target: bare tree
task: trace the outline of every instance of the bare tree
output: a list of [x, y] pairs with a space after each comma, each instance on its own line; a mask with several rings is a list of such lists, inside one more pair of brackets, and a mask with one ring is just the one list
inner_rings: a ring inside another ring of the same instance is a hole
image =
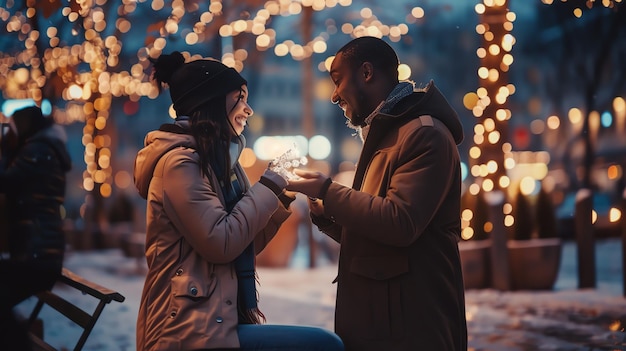
[[[565, 117], [570, 107], [579, 107], [583, 114], [582, 128], [578, 134], [563, 133], [564, 125], [559, 131], [560, 142], [557, 146], [562, 154], [562, 161], [568, 172], [572, 188], [595, 188], [591, 174], [596, 158], [596, 151], [594, 147], [594, 133], [590, 126], [590, 116], [596, 111], [609, 110], [614, 97], [624, 93], [626, 89], [626, 66], [623, 61], [626, 56], [626, 8], [623, 3], [616, 2], [610, 7], [605, 7], [599, 4], [589, 7], [584, 6], [581, 1], [558, 1], [549, 6], [538, 3], [537, 16], [534, 29], [526, 33], [527, 40], [522, 45], [522, 52], [532, 67], [534, 80], [528, 83], [535, 85], [545, 101], [551, 106], [551, 113]], [[582, 158], [580, 168], [575, 162], [573, 151], [582, 149]], [[576, 167], [580, 170], [577, 175]]]

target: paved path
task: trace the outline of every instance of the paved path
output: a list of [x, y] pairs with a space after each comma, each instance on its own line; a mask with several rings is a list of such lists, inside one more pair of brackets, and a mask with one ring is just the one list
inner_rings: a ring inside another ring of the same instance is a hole
[[[576, 290], [571, 257], [564, 261], [557, 288], [553, 291], [531, 292], [502, 292], [490, 289], [466, 291], [466, 303], [470, 351], [506, 351], [554, 350], [565, 351], [626, 350], [626, 299], [614, 287], [621, 287], [621, 280], [616, 286], [616, 277], [621, 276], [620, 261], [614, 241], [597, 246], [610, 249], [597, 256], [601, 270], [599, 289]], [[119, 250], [90, 252], [72, 252], [67, 255], [66, 266], [93, 281], [121, 292], [127, 298], [124, 303], [107, 305], [87, 342], [84, 351], [109, 350], [134, 350], [135, 323], [143, 281], [143, 276], [135, 261], [123, 256]], [[307, 325], [333, 329], [335, 286], [331, 284], [336, 272], [336, 267], [327, 265], [316, 269], [281, 269], [259, 268], [261, 307], [269, 323]], [[78, 333], [77, 328], [54, 316], [53, 311], [41, 311], [45, 321], [45, 338], [58, 348], [71, 349]], [[88, 297], [75, 294], [68, 297], [75, 303], [92, 309]], [[565, 248], [564, 256], [573, 256], [572, 246]], [[32, 305], [32, 301], [27, 301], [17, 308], [25, 309]]]
[[[626, 298], [602, 292], [594, 289], [533, 292], [502, 292], [491, 289], [466, 291], [466, 301], [470, 350], [501, 351], [564, 350], [626, 350]], [[259, 271], [261, 299], [261, 307], [268, 319], [268, 323], [313, 325], [333, 330], [334, 286], [329, 283], [334, 279], [335, 267], [324, 267], [313, 270], [263, 269]]]

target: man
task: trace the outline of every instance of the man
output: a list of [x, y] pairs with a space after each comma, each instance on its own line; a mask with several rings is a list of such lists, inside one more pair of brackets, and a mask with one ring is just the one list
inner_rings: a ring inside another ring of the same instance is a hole
[[357, 130], [364, 141], [352, 188], [344, 187], [319, 172], [296, 171], [301, 180], [291, 180], [287, 189], [309, 195], [312, 220], [320, 230], [341, 243], [337, 283], [335, 328], [348, 351], [389, 350], [467, 350], [467, 340], [463, 280], [457, 243], [460, 237], [460, 204], [461, 182], [460, 160], [457, 146], [463, 139], [462, 126], [456, 113], [432, 81], [423, 89], [415, 89], [413, 82], [398, 82], [398, 58], [393, 49], [380, 38], [362, 37], [351, 41], [339, 50], [331, 66], [330, 75], [335, 85], [331, 101], [343, 109], [349, 125]]

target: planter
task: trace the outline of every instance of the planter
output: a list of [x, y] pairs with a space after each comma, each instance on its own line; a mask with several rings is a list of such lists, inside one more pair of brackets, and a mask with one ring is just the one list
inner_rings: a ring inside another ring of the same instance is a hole
[[561, 260], [562, 242], [560, 238], [548, 238], [546, 239], [516, 240], [511, 240], [507, 242], [510, 269], [511, 287], [514, 290], [552, 290], [558, 274]]
[[491, 273], [490, 268], [490, 254], [491, 240], [471, 240], [469, 241], [462, 241], [458, 244], [462, 267], [465, 289], [481, 289], [489, 287], [491, 283], [490, 275]]

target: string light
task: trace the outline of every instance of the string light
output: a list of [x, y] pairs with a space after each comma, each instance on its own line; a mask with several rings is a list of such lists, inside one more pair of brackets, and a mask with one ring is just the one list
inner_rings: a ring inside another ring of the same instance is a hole
[[[220, 0], [213, 0], [205, 7], [199, 3], [174, 0], [169, 3], [162, 0], [122, 0], [117, 9], [118, 18], [107, 18], [104, 8], [105, 0], [83, 0], [66, 6], [51, 4], [41, 7], [34, 1], [28, 1], [25, 10], [11, 8], [16, 4], [10, 1], [0, 8], [0, 18], [8, 33], [24, 45], [20, 51], [9, 54], [0, 54], [0, 86], [8, 99], [43, 99], [43, 88], [61, 86], [59, 94], [65, 102], [65, 108], [55, 111], [55, 119], [62, 124], [84, 122], [82, 143], [85, 148], [84, 159], [83, 188], [88, 191], [97, 191], [103, 198], [111, 195], [114, 178], [107, 134], [109, 113], [114, 98], [124, 97], [133, 102], [138, 102], [142, 96], [154, 99], [159, 95], [158, 89], [150, 82], [149, 58], [156, 58], [167, 48], [170, 41], [182, 39], [188, 46], [201, 45], [219, 34], [224, 40], [244, 34], [252, 35], [257, 51], [271, 50], [278, 56], [289, 56], [296, 60], [302, 60], [316, 54], [323, 54], [328, 50], [327, 39], [339, 30], [356, 37], [366, 35], [384, 37], [396, 42], [408, 33], [408, 23], [414, 23], [424, 16], [424, 9], [413, 7], [402, 23], [385, 24], [367, 7], [362, 8], [353, 22], [338, 23], [334, 20], [326, 20], [326, 29], [307, 43], [298, 43], [291, 40], [278, 41], [276, 30], [267, 27], [274, 17], [297, 16], [307, 9], [318, 12], [338, 7], [352, 7], [352, 0], [266, 0], [261, 8], [253, 14], [241, 10], [238, 18], [227, 21], [232, 16]], [[128, 70], [119, 66], [124, 44], [123, 35], [133, 29], [132, 17], [149, 8], [162, 21], [148, 27], [145, 45], [137, 51], [137, 61]], [[239, 71], [243, 70], [248, 53], [244, 48], [223, 53], [222, 61]], [[31, 27], [31, 19], [40, 16], [50, 17], [51, 12], [57, 12], [64, 20], [48, 21], [41, 32]], [[48, 46], [38, 51], [38, 42], [45, 42]], [[182, 53], [189, 59], [200, 58], [186, 52]], [[77, 44], [66, 44], [68, 38]], [[86, 65], [87, 71], [79, 70]]]

